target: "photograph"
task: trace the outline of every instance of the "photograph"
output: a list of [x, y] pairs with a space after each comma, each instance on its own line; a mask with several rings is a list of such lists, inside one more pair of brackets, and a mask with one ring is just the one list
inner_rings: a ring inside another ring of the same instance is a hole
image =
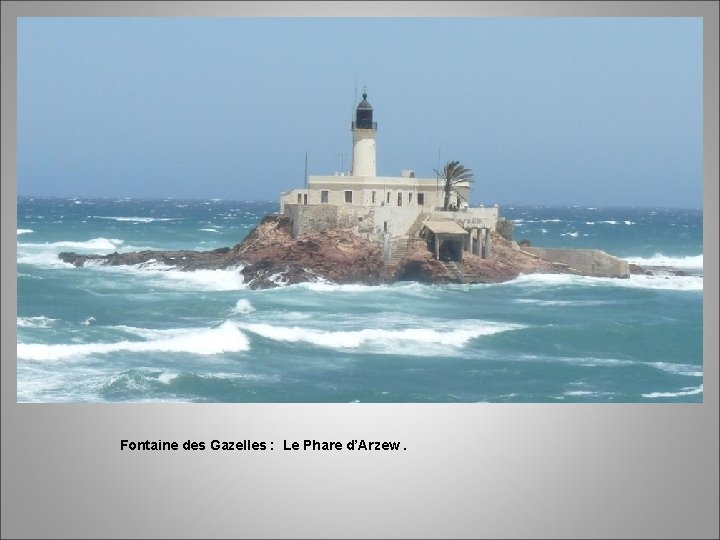
[[703, 20], [697, 17], [19, 17], [17, 19], [17, 403], [473, 403], [703, 403]]
[[645, 2], [406, 1], [45, 2], [2, 0], [2, 197], [2, 520], [2, 538], [718, 538], [718, 238], [718, 0]]

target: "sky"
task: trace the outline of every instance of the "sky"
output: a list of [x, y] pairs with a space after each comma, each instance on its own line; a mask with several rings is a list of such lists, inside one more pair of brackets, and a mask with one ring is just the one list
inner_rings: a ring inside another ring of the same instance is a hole
[[304, 186], [306, 154], [308, 175], [322, 175], [349, 170], [352, 153], [350, 121], [365, 88], [377, 122], [377, 174], [398, 177], [403, 169], [413, 169], [419, 177], [435, 178], [434, 170], [449, 160], [459, 161], [474, 172], [471, 204], [495, 204], [702, 207], [702, 18], [156, 18], [59, 18], [18, 18], [18, 196], [213, 198], [240, 200], [277, 200], [280, 192]]

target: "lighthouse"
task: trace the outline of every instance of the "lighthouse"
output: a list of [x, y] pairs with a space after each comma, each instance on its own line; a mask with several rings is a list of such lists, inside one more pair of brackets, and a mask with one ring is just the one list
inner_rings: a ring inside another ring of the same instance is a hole
[[352, 167], [351, 176], [376, 177], [376, 144], [375, 139], [377, 131], [377, 123], [373, 121], [373, 108], [367, 100], [367, 92], [362, 93], [363, 100], [358, 104], [356, 111], [356, 117], [351, 126], [353, 138], [353, 146]]

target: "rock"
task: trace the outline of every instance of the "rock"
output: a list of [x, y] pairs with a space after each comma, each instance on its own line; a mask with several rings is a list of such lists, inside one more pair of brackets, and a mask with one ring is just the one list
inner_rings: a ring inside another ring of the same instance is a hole
[[145, 251], [104, 255], [88, 255], [66, 252], [58, 254], [61, 260], [79, 267], [92, 260], [107, 265], [137, 265], [160, 264], [187, 271], [202, 269], [222, 269], [237, 268], [250, 288], [261, 289], [312, 281], [328, 281], [339, 284], [360, 283], [372, 285], [407, 280], [429, 283], [492, 283], [510, 280], [521, 274], [539, 273], [579, 273], [571, 268], [549, 262], [535, 255], [518, 248], [517, 244], [493, 232], [491, 257], [483, 260], [477, 255], [465, 253], [463, 261], [449, 266], [433, 258], [432, 252], [423, 241], [416, 241], [396, 266], [384, 265], [381, 247], [356, 235], [349, 229], [339, 229], [303, 235], [293, 239], [291, 220], [281, 215], [266, 216], [238, 245], [205, 251]]

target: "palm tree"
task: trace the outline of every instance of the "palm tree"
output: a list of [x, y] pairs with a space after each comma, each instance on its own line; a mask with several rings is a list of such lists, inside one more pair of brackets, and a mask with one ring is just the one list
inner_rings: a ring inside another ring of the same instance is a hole
[[472, 182], [472, 171], [463, 166], [457, 161], [448, 161], [440, 172], [434, 168], [435, 173], [444, 181], [444, 204], [443, 209], [447, 211], [450, 205], [450, 196], [453, 191], [460, 197], [464, 199], [454, 187], [461, 182]]

